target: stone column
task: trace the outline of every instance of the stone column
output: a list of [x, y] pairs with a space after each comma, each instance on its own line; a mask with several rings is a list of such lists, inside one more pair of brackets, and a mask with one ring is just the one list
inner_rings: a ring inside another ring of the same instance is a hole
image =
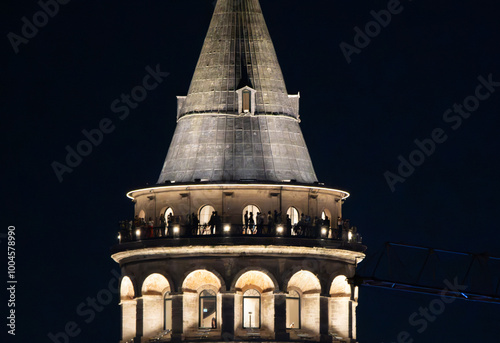
[[120, 304], [122, 311], [122, 341], [126, 342], [130, 340], [136, 336], [137, 314], [137, 298], [132, 300], [122, 300]]
[[329, 334], [329, 297], [327, 296], [322, 295], [321, 297], [320, 295], [320, 342], [325, 343], [327, 343], [332, 342], [332, 338]]
[[289, 340], [289, 335], [286, 331], [286, 294], [282, 293], [283, 292], [279, 292], [274, 294], [275, 316], [274, 331], [275, 329], [275, 340]]
[[182, 341], [183, 327], [183, 293], [171, 293], [172, 303], [172, 329], [171, 342], [178, 342]]
[[233, 292], [221, 293], [222, 304], [222, 308], [221, 319], [222, 322], [221, 327], [221, 339], [224, 341], [230, 341], [234, 340], [234, 331], [235, 323], [234, 318], [235, 310], [235, 293]]
[[136, 337], [135, 341], [141, 342], [139, 341], [141, 340], [143, 333], [143, 315], [144, 309], [142, 296], [141, 298], [137, 298], [136, 315], [137, 320], [136, 321]]

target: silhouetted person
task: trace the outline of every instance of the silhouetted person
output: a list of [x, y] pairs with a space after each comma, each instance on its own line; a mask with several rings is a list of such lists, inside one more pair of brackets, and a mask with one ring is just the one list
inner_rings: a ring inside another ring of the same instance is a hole
[[215, 218], [216, 214], [214, 210], [208, 223], [209, 229], [210, 234], [214, 234], [215, 228], [215, 223], [216, 225]]
[[290, 236], [291, 236], [291, 233], [292, 225], [290, 216], [287, 213], [286, 218], [286, 223], [287, 235]]
[[222, 232], [222, 220], [220, 216], [218, 214], [216, 210], [215, 212], [214, 221], [215, 229], [215, 233], [217, 234], [221, 234]]
[[253, 212], [250, 212], [249, 219], [249, 225], [247, 231], [248, 229], [248, 234], [253, 234], [254, 232], [255, 220], [254, 222]]
[[191, 215], [192, 220], [191, 218], [192, 226], [193, 226], [192, 231], [193, 235], [195, 235], [199, 234], [199, 221], [197, 215], [193, 212]]
[[247, 228], [248, 230], [249, 220], [249, 215], [247, 210], [244, 216], [244, 225], [243, 232], [245, 235]]
[[274, 218], [270, 211], [268, 211], [268, 217], [267, 215], [268, 223], [268, 232], [269, 234], [273, 234], [274, 232]]
[[257, 215], [257, 234], [260, 235], [263, 233], [264, 225], [264, 216], [263, 214], [259, 212]]

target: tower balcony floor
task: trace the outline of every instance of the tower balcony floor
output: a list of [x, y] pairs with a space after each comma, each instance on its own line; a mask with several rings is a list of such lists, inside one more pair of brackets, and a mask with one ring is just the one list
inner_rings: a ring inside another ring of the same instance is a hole
[[218, 234], [191, 236], [184, 236], [180, 235], [155, 237], [125, 241], [123, 240], [111, 249], [113, 254], [129, 251], [145, 249], [166, 248], [198, 247], [202, 248], [219, 247], [233, 247], [237, 246], [242, 247], [246, 246], [263, 247], [275, 246], [276, 247], [290, 247], [289, 251], [300, 251], [292, 248], [317, 248], [341, 250], [360, 253], [364, 253], [367, 247], [360, 243], [353, 241], [338, 239], [315, 237], [310, 237], [295, 235], [253, 235], [237, 233], [223, 233]]

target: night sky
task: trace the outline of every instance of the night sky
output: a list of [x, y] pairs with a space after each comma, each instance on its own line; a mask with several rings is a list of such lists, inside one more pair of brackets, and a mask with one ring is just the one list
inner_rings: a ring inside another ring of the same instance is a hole
[[[1, 218], [0, 255], [7, 256], [7, 226], [16, 227], [16, 337], [8, 336], [8, 342], [51, 342], [47, 334], [63, 331], [68, 322], [76, 322], [78, 334], [68, 342], [117, 342], [120, 338], [120, 312], [116, 293], [107, 305], [92, 310], [88, 299], [107, 296], [116, 285], [114, 271], [119, 267], [110, 257], [110, 249], [116, 242], [118, 220], [133, 216], [133, 203], [124, 195], [127, 191], [156, 183], [175, 128], [176, 95], [186, 95], [213, 9], [213, 0], [156, 1], [70, 1], [15, 50], [8, 37], [9, 32], [22, 36], [23, 16], [31, 22], [40, 5], [35, 1], [4, 0], [1, 4], [2, 59], [1, 98], [3, 214]], [[377, 12], [393, 5], [393, 1], [334, 1], [262, 0], [261, 3], [290, 94], [301, 91], [301, 126], [319, 181], [352, 194], [344, 205], [344, 213], [359, 229], [369, 257], [382, 249], [387, 241], [500, 256], [500, 237], [497, 216], [500, 205], [498, 134], [500, 99], [500, 5], [492, 1], [403, 0], [388, 24], [347, 59], [339, 46], [343, 42], [355, 46], [355, 26], [363, 30]], [[406, 330], [415, 342], [460, 342], [499, 341], [500, 305], [457, 300], [451, 304], [421, 333], [408, 323], [410, 315], [431, 303], [433, 296], [361, 287], [358, 311], [358, 339], [366, 343], [397, 342], [398, 333]], [[147, 68], [158, 66], [171, 74], [123, 119], [109, 108], [114, 101], [141, 83]], [[53, 162], [65, 163], [67, 146], [74, 148], [85, 137], [81, 131], [95, 129], [107, 117], [114, 129], [59, 181], [53, 169]], [[398, 175], [399, 156], [407, 160], [411, 157], [420, 165], [390, 188], [384, 174]], [[417, 152], [416, 140], [428, 142], [437, 128], [435, 150], [425, 155]], [[7, 291], [2, 291], [1, 318], [8, 316]], [[480, 76], [489, 86], [480, 89], [481, 100], [475, 100]], [[453, 105], [465, 103], [471, 110], [464, 109], [461, 115]], [[5, 281], [8, 260], [3, 256], [1, 266]], [[490, 271], [498, 281], [500, 269]], [[3, 320], [2, 336], [7, 330]]]

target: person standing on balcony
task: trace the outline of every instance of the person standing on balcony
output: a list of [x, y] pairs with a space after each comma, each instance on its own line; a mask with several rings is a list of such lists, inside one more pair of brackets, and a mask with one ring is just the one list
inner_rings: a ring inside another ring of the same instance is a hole
[[249, 215], [247, 210], [244, 216], [244, 221], [243, 234], [245, 234], [247, 229], [248, 229], [249, 221]]
[[254, 220], [253, 212], [250, 212], [249, 219], [249, 223], [247, 231], [248, 234], [253, 234], [254, 232], [255, 221]]
[[274, 232], [274, 218], [270, 211], [268, 211], [268, 218], [267, 216], [268, 222], [268, 232], [269, 234], [273, 234]]
[[337, 223], [338, 221], [337, 230], [336, 238], [339, 240], [343, 239], [342, 238], [343, 222], [342, 218], [338, 216]]
[[198, 235], [199, 233], [199, 221], [197, 216], [194, 212], [191, 214], [192, 220], [191, 218], [192, 226], [192, 234], [194, 235]]
[[257, 215], [257, 235], [262, 235], [264, 226], [264, 216], [263, 214], [259, 212]]

